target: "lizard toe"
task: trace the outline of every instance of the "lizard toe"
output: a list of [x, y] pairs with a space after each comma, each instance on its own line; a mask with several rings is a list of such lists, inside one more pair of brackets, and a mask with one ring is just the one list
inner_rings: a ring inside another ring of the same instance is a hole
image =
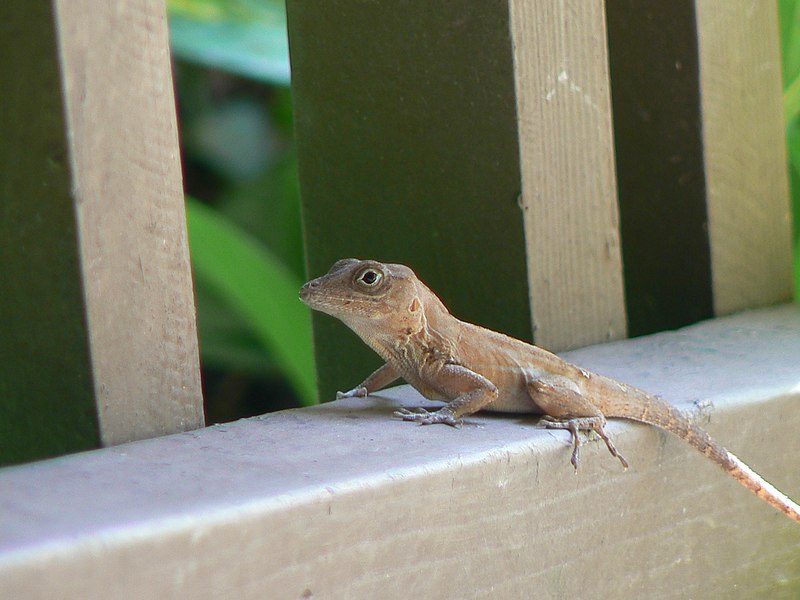
[[394, 411], [393, 415], [406, 421], [419, 421], [429, 415], [431, 414], [423, 408], [417, 408], [415, 412], [406, 408], [402, 407]]
[[369, 394], [366, 388], [361, 385], [346, 392], [337, 391], [336, 395], [336, 399], [339, 399], [355, 397], [365, 397]]
[[443, 409], [431, 412], [423, 408], [418, 408], [416, 413], [405, 408], [394, 411], [394, 416], [401, 418], [406, 421], [412, 421], [416, 422], [420, 425], [428, 425], [440, 423], [449, 425], [456, 428], [460, 428], [462, 424], [460, 419], [455, 418], [450, 411]]

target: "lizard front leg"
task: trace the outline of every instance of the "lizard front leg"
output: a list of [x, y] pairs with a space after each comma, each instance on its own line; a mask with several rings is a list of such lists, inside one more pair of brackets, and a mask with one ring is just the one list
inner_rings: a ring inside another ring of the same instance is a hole
[[430, 412], [422, 408], [415, 412], [404, 408], [395, 411], [394, 415], [408, 421], [413, 421], [423, 425], [442, 423], [458, 428], [461, 424], [461, 417], [477, 412], [488, 405], [498, 397], [498, 389], [491, 381], [479, 374], [461, 365], [447, 364], [436, 373], [436, 386], [430, 386], [438, 389], [447, 390], [449, 396], [455, 396], [446, 406], [436, 411]]
[[602, 412], [583, 395], [573, 381], [565, 377], [551, 376], [528, 381], [528, 391], [534, 401], [546, 415], [543, 419], [547, 428], [568, 430], [572, 435], [573, 449], [570, 461], [577, 472], [580, 459], [580, 431], [595, 431], [605, 443], [610, 453], [620, 461], [624, 468], [628, 468], [627, 460], [620, 454], [604, 430], [606, 419]]
[[399, 378], [399, 375], [395, 368], [387, 364], [385, 364], [375, 371], [360, 384], [354, 388], [346, 392], [337, 392], [336, 397], [338, 399], [354, 397], [364, 397], [387, 386]]

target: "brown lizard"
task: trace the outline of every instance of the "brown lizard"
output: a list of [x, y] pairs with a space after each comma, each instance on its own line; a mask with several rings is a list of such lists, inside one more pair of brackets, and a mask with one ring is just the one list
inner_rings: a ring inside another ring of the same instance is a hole
[[646, 423], [670, 432], [704, 454], [752, 492], [795, 521], [800, 522], [800, 506], [770, 484], [672, 405], [649, 393], [598, 374], [588, 372], [539, 347], [452, 317], [440, 299], [405, 265], [381, 263], [373, 260], [344, 259], [335, 263], [326, 275], [307, 282], [300, 291], [301, 300], [310, 307], [340, 319], [381, 356], [386, 363], [353, 389], [336, 397], [367, 396], [402, 377], [429, 400], [442, 400], [448, 404], [435, 412], [399, 410], [394, 415], [425, 425], [439, 423], [460, 427], [462, 417], [483, 410], [545, 414], [546, 426], [570, 431], [573, 447], [571, 462], [578, 469], [581, 430], [595, 431], [626, 469], [629, 465], [603, 430], [608, 418], [624, 418]]

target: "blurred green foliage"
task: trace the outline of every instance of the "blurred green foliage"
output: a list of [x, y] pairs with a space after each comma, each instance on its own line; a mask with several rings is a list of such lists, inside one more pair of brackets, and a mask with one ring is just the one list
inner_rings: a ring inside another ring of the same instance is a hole
[[[298, 301], [298, 290], [305, 277], [296, 164], [293, 140], [285, 7], [283, 0], [169, 0], [170, 35], [174, 55], [186, 188], [196, 198], [187, 198], [187, 212], [198, 308], [198, 320], [208, 421], [227, 420], [288, 406], [317, 402], [309, 310]], [[288, 395], [284, 381], [293, 391]]]
[[290, 75], [285, 8], [285, 0], [168, 0], [172, 51], [176, 57], [240, 74], [271, 84], [289, 86]]
[[314, 379], [307, 376], [314, 368], [312, 355], [308, 350], [307, 340], [311, 340], [311, 321], [307, 310], [298, 300], [296, 295], [302, 282], [264, 246], [235, 226], [217, 211], [189, 197], [187, 204], [187, 211], [195, 273], [198, 283], [211, 288], [220, 296], [225, 298], [232, 308], [245, 320], [264, 347], [269, 349], [274, 360], [290, 381], [301, 398], [314, 399]]
[[780, 19], [784, 90], [784, 104], [786, 124], [786, 132], [795, 229], [795, 298], [800, 300], [800, 102], [800, 0], [778, 0]]

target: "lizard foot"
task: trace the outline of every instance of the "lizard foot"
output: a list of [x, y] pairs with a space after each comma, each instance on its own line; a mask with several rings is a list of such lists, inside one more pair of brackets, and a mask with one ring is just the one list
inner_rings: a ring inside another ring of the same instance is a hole
[[600, 417], [591, 417], [577, 418], [562, 420], [553, 418], [549, 416], [545, 416], [541, 418], [545, 423], [545, 427], [549, 429], [563, 429], [567, 430], [571, 433], [573, 445], [573, 450], [570, 461], [576, 472], [580, 461], [580, 452], [581, 440], [579, 434], [580, 430], [591, 431], [595, 431], [603, 440], [611, 454], [618, 459], [626, 471], [629, 465], [627, 461], [618, 451], [604, 430], [604, 420]]
[[453, 427], [460, 428], [462, 423], [460, 419], [455, 418], [451, 412], [446, 407], [433, 412], [429, 412], [423, 408], [418, 408], [416, 412], [411, 411], [405, 408], [401, 408], [394, 412], [394, 416], [399, 417], [406, 421], [414, 421], [421, 425], [428, 425], [437, 423], [441, 423], [449, 425]]
[[366, 397], [368, 394], [368, 390], [363, 386], [358, 386], [346, 392], [337, 391], [336, 395], [336, 399], [339, 399], [355, 397]]

